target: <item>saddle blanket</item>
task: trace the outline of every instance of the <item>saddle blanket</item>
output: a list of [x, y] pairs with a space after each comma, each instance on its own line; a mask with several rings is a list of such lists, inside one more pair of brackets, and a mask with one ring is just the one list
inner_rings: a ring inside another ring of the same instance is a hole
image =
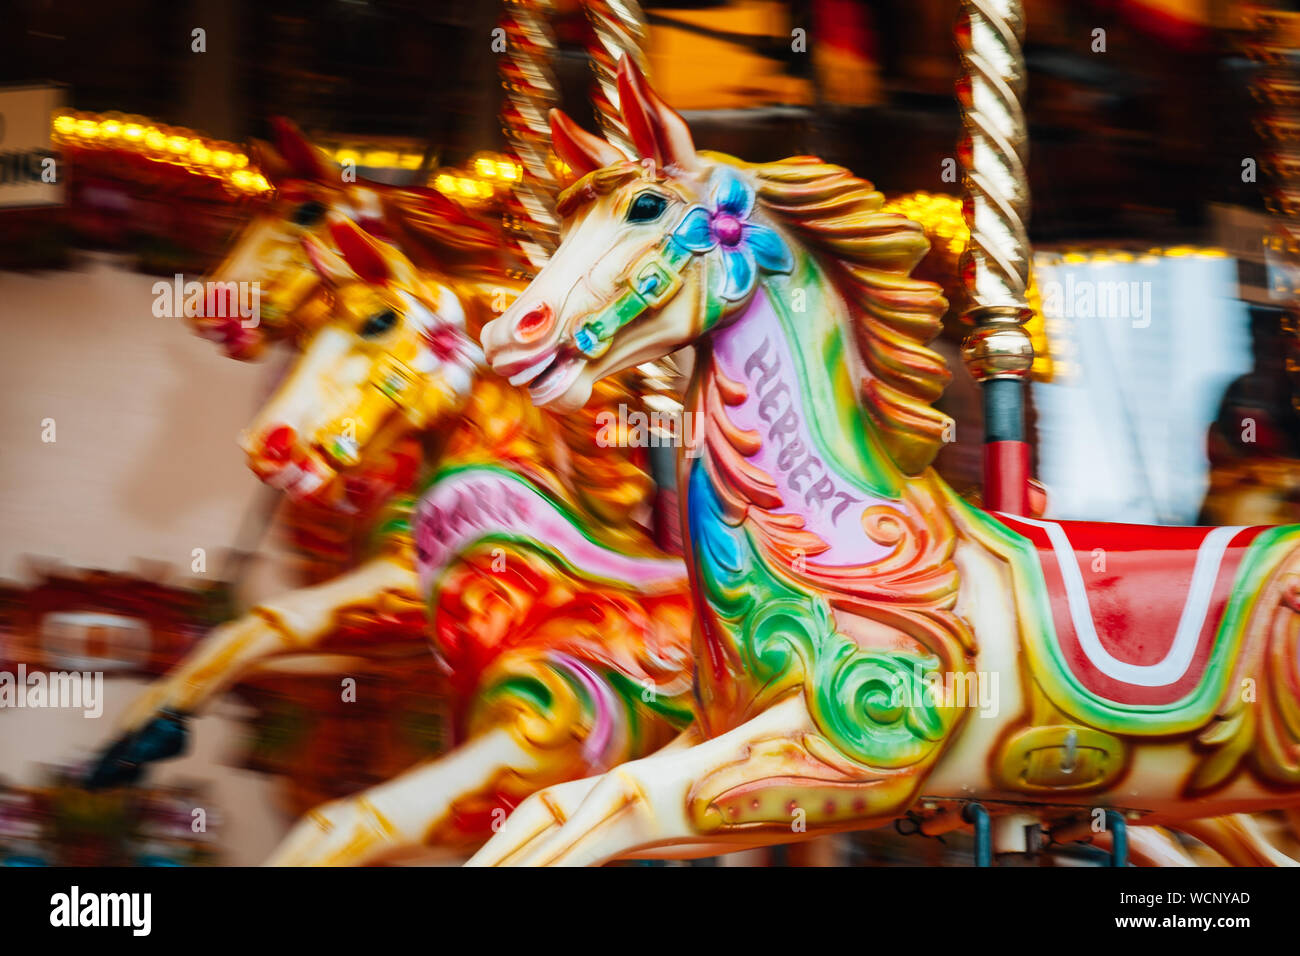
[[1076, 682], [1091, 695], [1122, 707], [1162, 707], [1181, 701], [1200, 686], [1213, 652], [1223, 615], [1244, 555], [1264, 527], [1169, 527], [1074, 521], [1048, 521], [998, 513], [996, 519], [1034, 544], [1048, 591], [1056, 639], [1061, 658]]

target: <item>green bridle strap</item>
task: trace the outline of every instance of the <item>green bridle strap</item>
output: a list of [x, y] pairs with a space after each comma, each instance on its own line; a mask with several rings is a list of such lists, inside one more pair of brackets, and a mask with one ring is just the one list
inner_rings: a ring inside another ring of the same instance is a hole
[[[375, 362], [368, 381], [368, 387], [372, 388], [418, 427], [424, 420], [419, 400], [424, 392], [421, 377], [413, 368], [390, 353], [383, 353]], [[348, 468], [360, 462], [360, 451], [355, 441], [335, 431], [331, 424], [323, 430], [327, 434], [318, 441], [326, 454], [338, 464]], [[368, 412], [367, 406], [371, 404], [370, 393], [363, 393], [362, 397], [345, 418], [362, 419]]]
[[573, 341], [578, 351], [589, 358], [595, 358], [604, 353], [618, 330], [639, 318], [650, 310], [660, 307], [679, 291], [683, 284], [682, 272], [693, 254], [675, 241], [671, 231], [664, 239], [632, 264], [622, 281], [625, 288], [611, 303], [589, 317], [574, 334]]

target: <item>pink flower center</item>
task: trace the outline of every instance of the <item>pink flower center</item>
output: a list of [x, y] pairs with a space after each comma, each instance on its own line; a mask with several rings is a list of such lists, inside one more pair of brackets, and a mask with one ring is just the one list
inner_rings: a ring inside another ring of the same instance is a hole
[[713, 218], [712, 225], [713, 232], [719, 243], [725, 246], [734, 246], [738, 244], [742, 236], [742, 224], [736, 217], [728, 213], [719, 213]]
[[458, 353], [459, 340], [456, 330], [448, 326], [443, 326], [425, 331], [424, 336], [435, 356], [441, 361], [445, 361]]

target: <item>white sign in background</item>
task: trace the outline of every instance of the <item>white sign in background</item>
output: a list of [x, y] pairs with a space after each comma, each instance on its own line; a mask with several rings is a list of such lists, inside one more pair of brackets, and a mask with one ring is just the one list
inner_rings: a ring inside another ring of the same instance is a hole
[[56, 161], [54, 182], [49, 182], [49, 165], [44, 160], [58, 157], [51, 143], [51, 126], [53, 114], [63, 105], [63, 89], [52, 85], [0, 87], [0, 209], [63, 204], [64, 188], [62, 172]]
[[[1042, 255], [1034, 262], [1038, 286], [1090, 291], [1129, 286], [1128, 304], [1139, 303], [1133, 315], [1054, 313], [1045, 295], [1043, 306], [1053, 355], [1067, 356], [1075, 372], [1032, 387], [1038, 418], [1039, 476], [1048, 489], [1049, 518], [1182, 525], [1195, 524], [1208, 483], [1207, 432], [1229, 383], [1252, 368], [1248, 305], [1237, 298], [1237, 260], [1224, 256], [1185, 255], [1076, 263], [1059, 262]], [[1107, 300], [1099, 290], [1092, 300], [1096, 304]]]

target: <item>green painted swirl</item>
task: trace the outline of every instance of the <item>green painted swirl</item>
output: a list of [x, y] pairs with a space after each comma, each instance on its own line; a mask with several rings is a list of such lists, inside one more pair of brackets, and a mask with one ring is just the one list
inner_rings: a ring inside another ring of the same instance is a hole
[[927, 758], [940, 746], [957, 721], [956, 709], [941, 707], [932, 687], [940, 662], [935, 656], [863, 649], [837, 629], [826, 599], [802, 589], [768, 563], [745, 527], [729, 524], [703, 466], [698, 464], [692, 468], [689, 487], [690, 530], [702, 590], [712, 612], [706, 640], [725, 643], [728, 657], [738, 662], [728, 679], [745, 685], [759, 707], [802, 683], [817, 729], [846, 756], [876, 769], [904, 768]]

